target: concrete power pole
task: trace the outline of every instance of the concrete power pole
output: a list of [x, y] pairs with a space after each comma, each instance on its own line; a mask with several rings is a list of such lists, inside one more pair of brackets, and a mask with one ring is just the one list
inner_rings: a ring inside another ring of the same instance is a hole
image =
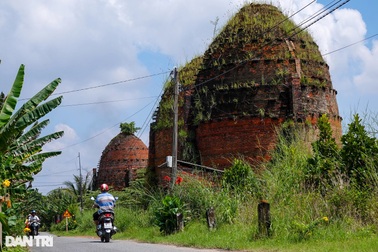
[[174, 114], [173, 123], [173, 133], [172, 154], [172, 167], [171, 186], [171, 190], [174, 187], [177, 175], [177, 167], [178, 137], [178, 101], [179, 89], [178, 74], [177, 67], [175, 67], [171, 73], [173, 77], [174, 87], [174, 101], [173, 110]]
[[81, 167], [80, 152], [78, 154], [79, 161], [79, 165], [80, 175], [79, 173], [80, 179], [79, 177], [80, 181], [79, 184], [80, 200], [80, 213], [82, 213], [83, 209], [83, 183]]

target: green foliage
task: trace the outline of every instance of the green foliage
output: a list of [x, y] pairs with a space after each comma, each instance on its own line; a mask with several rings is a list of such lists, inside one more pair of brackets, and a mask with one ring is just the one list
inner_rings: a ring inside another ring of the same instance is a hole
[[[64, 218], [62, 221], [54, 225], [52, 225], [51, 230], [52, 231], [66, 231], [66, 221]], [[78, 224], [76, 220], [72, 218], [68, 218], [67, 221], [67, 226], [69, 231], [75, 230], [78, 226]], [[93, 228], [93, 220], [92, 223], [92, 230]]]
[[179, 198], [185, 205], [185, 207], [191, 211], [186, 213], [190, 215], [190, 220], [201, 220], [205, 218], [206, 212], [211, 207], [215, 210], [217, 226], [220, 226], [224, 224], [229, 224], [234, 222], [237, 215], [240, 202], [240, 198], [246, 199], [242, 196], [235, 197], [235, 192], [220, 188], [221, 180], [220, 182], [218, 176], [214, 174], [212, 178], [208, 177], [209, 180], [203, 179], [204, 174], [198, 172], [191, 174], [182, 172], [179, 176], [182, 178], [182, 182], [174, 187], [173, 191], [171, 191], [172, 196]]
[[155, 201], [157, 197], [158, 198], [159, 198], [164, 194], [157, 192], [159, 191], [150, 191], [150, 189], [146, 187], [145, 186], [144, 184], [139, 182], [140, 183], [135, 183], [131, 186], [124, 189], [124, 192], [118, 194], [119, 199], [117, 205], [118, 205], [126, 207], [136, 208], [135, 207], [143, 209], [147, 209], [151, 202]]
[[[272, 235], [268, 240], [258, 235], [257, 207], [260, 197], [253, 193], [244, 179], [252, 168], [241, 160], [235, 161], [236, 168], [227, 186], [223, 186], [225, 178], [211, 180], [203, 174], [190, 174], [181, 172], [179, 176], [183, 178], [182, 182], [174, 187], [168, 196], [162, 190], [150, 191], [145, 189], [143, 183], [132, 184], [133, 190], [120, 192], [119, 208], [116, 208], [116, 225], [120, 231], [116, 237], [152, 242], [169, 243], [194, 247], [213, 248], [232, 250], [279, 250], [286, 247], [288, 251], [362, 251], [356, 244], [370, 247], [363, 251], [374, 251], [378, 240], [369, 245], [365, 241], [372, 241], [377, 234], [378, 216], [375, 211], [378, 207], [378, 191], [366, 191], [344, 184], [329, 188], [325, 195], [319, 190], [307, 190], [306, 184], [307, 180], [306, 171], [311, 154], [309, 146], [303, 141], [306, 135], [297, 129], [297, 125], [289, 125], [278, 138], [277, 147], [271, 154], [272, 158], [270, 162], [261, 164], [258, 181], [264, 182], [262, 195], [269, 201], [272, 220]], [[182, 212], [190, 208], [191, 221], [186, 224], [185, 232], [174, 232], [176, 225], [176, 213]], [[216, 213], [217, 229], [209, 232], [205, 220], [205, 211], [212, 206]], [[333, 157], [326, 153], [332, 153], [332, 139], [321, 135], [330, 142], [324, 141], [313, 144], [324, 157]], [[85, 213], [78, 230], [83, 230], [85, 226], [88, 234], [93, 232], [90, 213]], [[127, 200], [128, 197], [147, 199], [140, 205], [140, 200]], [[350, 242], [359, 248], [351, 250]], [[320, 216], [326, 216], [333, 221], [329, 222]], [[241, 174], [242, 178], [237, 178], [236, 174]], [[122, 200], [128, 204], [121, 204]], [[344, 242], [349, 245], [343, 247]]]
[[135, 122], [131, 122], [129, 123], [125, 122], [120, 124], [121, 132], [127, 135], [132, 135], [136, 132], [142, 128], [139, 127], [135, 127]]
[[372, 185], [376, 186], [377, 182], [376, 178], [378, 163], [378, 148], [377, 139], [369, 136], [364, 127], [358, 114], [356, 114], [353, 121], [348, 126], [348, 132], [342, 136], [341, 140], [343, 145], [341, 152], [341, 156], [344, 164], [344, 171], [351, 180], [354, 185], [362, 189], [369, 189]]
[[70, 181], [66, 181], [62, 183], [67, 187], [68, 191], [72, 193], [77, 199], [77, 202], [81, 202], [81, 197], [85, 197], [85, 196], [90, 189], [92, 185], [91, 184], [91, 180], [90, 173], [87, 173], [84, 179], [83, 177], [77, 175], [73, 175], [74, 177], [74, 182]]
[[254, 173], [251, 167], [248, 163], [244, 161], [239, 159], [235, 159], [231, 167], [225, 170], [222, 179], [222, 183], [223, 187], [228, 189], [232, 191], [237, 195], [241, 196], [242, 198], [252, 194], [258, 198], [261, 198], [261, 185], [257, 177]]
[[227, 193], [228, 192], [224, 192], [218, 195], [223, 197], [218, 197], [219, 201], [218, 200], [216, 205], [215, 203], [217, 214], [216, 213], [217, 219], [217, 225], [220, 226], [223, 224], [231, 224], [235, 223], [236, 219], [238, 216], [238, 212], [240, 204], [241, 201], [236, 197], [232, 197], [232, 195]]
[[41, 199], [40, 194], [39, 195], [32, 190], [27, 190], [25, 184], [33, 180], [33, 176], [41, 171], [43, 162], [47, 159], [60, 154], [60, 151], [43, 152], [43, 148], [45, 144], [62, 137], [63, 132], [55, 132], [49, 135], [41, 136], [42, 130], [48, 125], [49, 120], [38, 121], [49, 113], [54, 109], [61, 104], [62, 96], [47, 100], [53, 93], [61, 82], [59, 78], [50, 83], [23, 104], [16, 110], [24, 82], [24, 65], [21, 65], [19, 69], [14, 82], [7, 96], [2, 93], [0, 99], [0, 182], [5, 186], [5, 181], [10, 182], [5, 188], [1, 188], [1, 196], [9, 194], [12, 200], [3, 205], [2, 212], [0, 218], [4, 228], [3, 238], [6, 235], [21, 235], [23, 230], [25, 217], [30, 211], [35, 198], [31, 196]]
[[167, 195], [162, 199], [161, 204], [154, 212], [156, 225], [160, 228], [160, 232], [161, 232], [167, 235], [171, 234], [178, 230], [177, 223], [177, 216], [180, 214], [184, 214], [188, 211], [185, 211], [183, 202], [177, 197]]
[[329, 221], [327, 217], [323, 217], [318, 219], [317, 219], [312, 222], [309, 224], [305, 224], [300, 222], [294, 221], [293, 220], [292, 227], [291, 227], [293, 235], [293, 239], [297, 241], [301, 241], [309, 239], [314, 233], [319, 225], [323, 224], [327, 225]]
[[336, 185], [338, 181], [337, 178], [341, 173], [340, 169], [341, 165], [341, 160], [338, 147], [335, 140], [332, 136], [332, 130], [327, 116], [324, 114], [318, 119], [319, 136], [317, 140], [312, 143], [313, 156], [308, 159], [309, 166], [306, 172], [307, 182], [308, 187], [320, 190], [324, 194], [327, 189]]
[[216, 196], [213, 191], [211, 187], [209, 182], [198, 179], [198, 177], [184, 174], [178, 175], [184, 180], [180, 184], [175, 186], [173, 191], [171, 193], [176, 197], [180, 199], [191, 211], [190, 213], [192, 218], [202, 218], [207, 209], [214, 205], [216, 200]]
[[38, 204], [34, 208], [37, 210], [42, 220], [43, 225], [48, 229], [53, 225], [54, 221], [54, 217], [57, 215], [62, 215], [67, 209], [72, 214], [78, 215], [78, 208], [77, 197], [75, 196], [67, 189], [58, 188], [49, 192], [46, 196], [43, 196], [42, 200], [34, 203], [34, 204]]
[[[286, 129], [282, 131], [277, 140], [277, 148], [271, 153], [272, 159], [269, 163], [262, 163], [257, 177], [262, 185], [262, 195], [269, 201], [272, 220], [272, 235], [268, 240], [258, 235], [258, 224], [257, 207], [260, 197], [250, 192], [249, 183], [244, 184], [248, 165], [240, 161], [233, 162], [242, 168], [235, 169], [244, 177], [240, 179], [230, 176], [231, 185], [241, 184], [237, 196], [234, 186], [225, 186], [219, 181], [199, 173], [191, 174], [181, 172], [179, 176], [183, 178], [182, 182], [174, 187], [168, 196], [163, 190], [148, 191], [142, 181], [131, 185], [132, 190], [128, 189], [119, 193], [120, 198], [117, 205], [115, 224], [120, 231], [116, 237], [158, 243], [167, 243], [195, 247], [231, 250], [276, 251], [375, 251], [378, 241], [376, 237], [378, 222], [378, 190], [361, 190], [348, 184], [346, 180], [337, 186], [328, 188], [326, 194], [322, 194], [321, 190], [308, 190], [306, 173], [309, 159], [311, 158], [310, 146], [303, 141], [306, 135], [293, 123], [288, 123]], [[175, 215], [180, 207], [184, 210], [190, 209], [192, 219], [187, 224], [184, 232], [174, 232], [169, 235], [160, 229], [174, 230], [176, 220]], [[71, 232], [93, 234], [93, 225], [91, 219], [92, 211], [87, 210], [77, 218], [78, 228]], [[325, 140], [313, 145], [322, 157], [331, 158], [333, 144], [331, 139], [321, 134]], [[217, 229], [208, 231], [205, 219], [205, 211], [212, 206], [216, 213]], [[325, 216], [333, 221], [328, 222], [321, 216]], [[160, 218], [161, 226], [157, 225], [157, 218]]]
[[41, 131], [48, 124], [48, 120], [38, 123], [37, 121], [61, 104], [62, 96], [60, 96], [51, 100], [44, 102], [55, 90], [61, 81], [59, 78], [49, 84], [26, 102], [16, 112], [15, 110], [19, 96], [23, 87], [24, 75], [24, 65], [21, 65], [12, 87], [2, 104], [0, 108], [0, 180], [8, 179], [12, 181], [13, 186], [21, 185], [32, 179], [32, 175], [38, 173], [42, 168], [42, 164], [46, 159], [60, 154], [60, 152], [42, 152], [42, 148], [45, 144], [62, 136], [64, 132], [56, 132], [46, 136], [40, 137]]
[[297, 193], [301, 193], [304, 188], [305, 172], [307, 165], [307, 161], [310, 155], [308, 148], [303, 140], [304, 138], [303, 133], [294, 122], [288, 122], [278, 133], [277, 143], [275, 149], [271, 154], [271, 161], [266, 164], [263, 164], [265, 171], [262, 176], [268, 188], [266, 189], [269, 200], [283, 200], [287, 197], [290, 198]]

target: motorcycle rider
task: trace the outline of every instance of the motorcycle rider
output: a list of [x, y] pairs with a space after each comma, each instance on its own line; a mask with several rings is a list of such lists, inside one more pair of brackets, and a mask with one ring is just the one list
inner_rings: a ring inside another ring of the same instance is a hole
[[40, 218], [36, 215], [36, 211], [34, 210], [32, 210], [28, 216], [25, 222], [26, 227], [30, 228], [31, 223], [36, 222], [38, 224], [36, 228], [36, 235], [38, 235], [38, 233], [40, 222]]
[[102, 184], [100, 187], [101, 192], [96, 198], [93, 207], [97, 207], [98, 209], [93, 215], [93, 220], [96, 226], [96, 231], [99, 224], [98, 219], [101, 213], [104, 212], [113, 212], [113, 208], [115, 207], [115, 199], [113, 195], [109, 193], [108, 194], [109, 186], [106, 184]]

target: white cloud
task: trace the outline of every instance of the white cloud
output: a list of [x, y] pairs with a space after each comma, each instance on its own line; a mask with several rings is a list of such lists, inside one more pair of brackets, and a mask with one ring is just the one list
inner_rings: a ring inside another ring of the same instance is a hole
[[[221, 29], [231, 16], [248, 1], [242, 0], [208, 0], [204, 1], [164, 0], [104, 0], [100, 1], [84, 0], [43, 0], [37, 1], [5, 0], [0, 2], [0, 31], [3, 37], [0, 41], [1, 55], [0, 75], [1, 91], [8, 92], [21, 62], [26, 65], [25, 82], [22, 97], [29, 97], [55, 78], [62, 77], [62, 84], [58, 87], [57, 92], [62, 92], [87, 88], [153, 74], [159, 71], [166, 71], [191, 59], [196, 55], [203, 53], [212, 40], [214, 25], [210, 22], [220, 18], [216, 28]], [[123, 102], [96, 104], [89, 106], [59, 107], [48, 116], [52, 126], [65, 131], [64, 137], [47, 145], [51, 149], [65, 148], [62, 155], [47, 161], [44, 172], [71, 170], [77, 168], [77, 164], [67, 162], [76, 158], [81, 152], [83, 167], [97, 167], [102, 151], [110, 140], [119, 133], [118, 124], [124, 120], [133, 120], [139, 128], [151, 117], [152, 104], [141, 112], [137, 112], [153, 100], [131, 100], [140, 97], [157, 96], [160, 92], [166, 76], [159, 76], [105, 87], [64, 94], [63, 105], [131, 99]], [[334, 86], [339, 92], [338, 96], [339, 106], [344, 110], [350, 102], [357, 103], [366, 94], [377, 94], [376, 82], [377, 76], [378, 43], [376, 40], [371, 47], [361, 43], [326, 56], [331, 72]], [[363, 39], [368, 32], [361, 14], [356, 10], [348, 9], [344, 7], [321, 20], [309, 28], [322, 53], [326, 53]], [[265, 0], [278, 6], [287, 14], [292, 14], [311, 1], [300, 0]], [[314, 3], [293, 17], [294, 21], [299, 23], [323, 7], [320, 3]], [[143, 132], [142, 139], [148, 145], [148, 128]], [[63, 180], [71, 179], [71, 174]]]
[[68, 145], [74, 141], [78, 141], [78, 137], [74, 129], [67, 125], [60, 123], [61, 124], [57, 124], [54, 128], [54, 132], [64, 131], [64, 135], [60, 138], [49, 143], [48, 143], [44, 146], [44, 150], [47, 151], [54, 151], [63, 149]]
[[[373, 95], [378, 93], [377, 83], [378, 75], [376, 68], [378, 61], [378, 45], [377, 41], [373, 42], [372, 48], [369, 48], [366, 43], [358, 43], [352, 46], [349, 45], [365, 39], [367, 35], [367, 27], [360, 12], [356, 10], [344, 7], [335, 11], [310, 27], [308, 29], [319, 46], [320, 51], [324, 54], [343, 48], [345, 48], [341, 50], [330, 54], [325, 57], [329, 65], [334, 88], [338, 90], [338, 99], [343, 111], [350, 109], [350, 105], [356, 106], [362, 101], [365, 94]], [[285, 13], [292, 14], [307, 4], [300, 0], [277, 0], [271, 2], [278, 3], [283, 9]], [[299, 23], [323, 8], [324, 6], [315, 2], [292, 18]], [[370, 105], [374, 105], [375, 100]]]
[[378, 76], [377, 72], [378, 60], [378, 40], [374, 40], [373, 45], [371, 50], [368, 50], [366, 46], [365, 49], [361, 54], [364, 60], [362, 64], [362, 72], [353, 78], [354, 81], [359, 90], [363, 93], [373, 95], [378, 93]]

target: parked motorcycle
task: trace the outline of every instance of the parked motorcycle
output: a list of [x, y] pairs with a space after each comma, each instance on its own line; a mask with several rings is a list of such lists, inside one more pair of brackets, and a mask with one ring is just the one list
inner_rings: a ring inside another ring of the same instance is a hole
[[[101, 239], [101, 242], [109, 242], [111, 238], [116, 232], [116, 228], [114, 225], [114, 212], [101, 212], [98, 219], [97, 234]], [[95, 200], [94, 197], [91, 197], [92, 200]], [[119, 198], [115, 197], [116, 201]]]

